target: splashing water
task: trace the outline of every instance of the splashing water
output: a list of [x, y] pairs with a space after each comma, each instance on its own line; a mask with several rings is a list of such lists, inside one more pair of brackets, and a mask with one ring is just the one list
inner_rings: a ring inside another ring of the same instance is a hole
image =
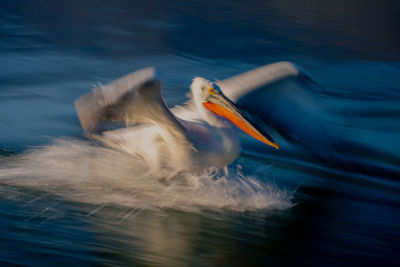
[[161, 168], [154, 167], [141, 157], [124, 153], [85, 141], [74, 139], [57, 139], [53, 145], [44, 146], [32, 149], [22, 154], [1, 159], [0, 180], [2, 184], [25, 187], [36, 189], [60, 196], [75, 201], [102, 206], [108, 204], [143, 209], [149, 209], [170, 208], [179, 210], [196, 211], [203, 209], [225, 209], [238, 211], [268, 209], [285, 209], [292, 206], [291, 201], [293, 194], [290, 190], [281, 189], [276, 185], [263, 181], [265, 174], [258, 174], [254, 176], [243, 175], [240, 165], [235, 168], [226, 168], [225, 171], [209, 168], [200, 173], [185, 169]]

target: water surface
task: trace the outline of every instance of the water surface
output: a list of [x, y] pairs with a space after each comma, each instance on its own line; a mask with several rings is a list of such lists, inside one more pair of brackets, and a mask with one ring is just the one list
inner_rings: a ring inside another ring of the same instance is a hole
[[[367, 2], [354, 0], [350, 1], [250, 1], [235, 3], [224, 1], [146, 1], [142, 3], [127, 1], [25, 1], [3, 1], [0, 5], [0, 256], [1, 265], [46, 266], [63, 265], [182, 266], [294, 264], [309, 265], [398, 265], [400, 205], [400, 119], [399, 6], [396, 1]], [[296, 92], [281, 90], [274, 102], [260, 97], [250, 100], [274, 107], [280, 131], [270, 132], [282, 147], [278, 152], [242, 136], [242, 155], [224, 171], [210, 169], [201, 174], [176, 173], [170, 170], [153, 172], [143, 162], [84, 139], [72, 102], [99, 82], [105, 83], [142, 67], [155, 66], [163, 71], [163, 96], [170, 107], [184, 102], [193, 76], [223, 79], [255, 67], [280, 60], [289, 60], [305, 68], [323, 86]]]

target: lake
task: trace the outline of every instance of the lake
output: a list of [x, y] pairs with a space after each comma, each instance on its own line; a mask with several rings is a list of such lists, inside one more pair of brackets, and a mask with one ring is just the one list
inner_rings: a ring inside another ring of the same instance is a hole
[[[399, 3], [395, 1], [298, 1], [286, 0], [229, 2], [225, 0], [203, 1], [86, 1], [3, 0], [0, 8], [0, 266], [171, 266], [360, 265], [399, 265], [400, 225], [400, 34]], [[281, 147], [279, 152], [241, 134], [242, 149], [240, 157], [224, 170], [207, 169], [201, 174], [177, 173], [172, 170], [151, 171], [150, 167], [122, 153], [85, 139], [74, 109], [74, 100], [100, 83], [104, 84], [140, 68], [154, 66], [163, 72], [163, 96], [169, 107], [184, 103], [193, 77], [224, 79], [256, 67], [282, 60], [294, 62], [310, 73], [321, 86], [296, 93], [283, 90], [275, 100], [259, 97], [248, 101], [256, 107], [274, 105], [275, 129], [271, 133]], [[170, 178], [183, 175], [183, 180]]]

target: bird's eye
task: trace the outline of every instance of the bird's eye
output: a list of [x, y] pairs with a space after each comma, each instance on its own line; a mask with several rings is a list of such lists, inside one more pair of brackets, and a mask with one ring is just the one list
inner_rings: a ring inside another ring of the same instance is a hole
[[213, 88], [212, 87], [208, 88], [209, 95], [210, 94], [215, 94], [216, 90]]

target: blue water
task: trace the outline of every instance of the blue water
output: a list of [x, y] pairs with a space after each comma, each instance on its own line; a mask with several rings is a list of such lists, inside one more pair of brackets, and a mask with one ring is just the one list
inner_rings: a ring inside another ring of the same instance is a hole
[[[9, 266], [98, 266], [166, 266], [320, 265], [399, 265], [400, 234], [400, 73], [399, 4], [395, 1], [295, 1], [287, 0], [233, 2], [225, 1], [144, 1], [5, 1], [0, 4], [0, 265]], [[158, 182], [172, 173], [147, 174], [126, 155], [84, 140], [72, 101], [100, 82], [105, 83], [142, 67], [155, 66], [163, 72], [163, 96], [170, 107], [184, 102], [193, 76], [223, 79], [253, 68], [281, 60], [289, 60], [303, 67], [319, 83], [297, 90], [287, 89], [289, 84], [279, 83], [268, 93], [253, 96], [242, 103], [268, 123], [269, 131], [282, 148], [278, 152], [242, 135], [242, 155], [228, 167], [228, 172], [207, 173], [202, 176], [188, 177], [185, 184], [172, 180], [168, 185]]]

